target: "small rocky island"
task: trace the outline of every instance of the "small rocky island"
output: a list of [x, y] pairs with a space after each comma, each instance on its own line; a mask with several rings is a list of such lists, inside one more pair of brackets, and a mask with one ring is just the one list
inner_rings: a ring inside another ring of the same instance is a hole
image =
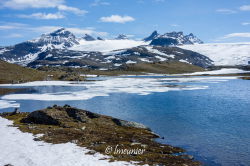
[[135, 122], [126, 121], [107, 116], [102, 115], [79, 109], [66, 105], [62, 107], [55, 105], [53, 107], [49, 107], [45, 109], [36, 111], [29, 113], [21, 113], [17, 110], [12, 113], [2, 113], [1, 116], [10, 120], [14, 121], [14, 125], [19, 128], [22, 132], [26, 132], [34, 134], [41, 134], [42, 136], [34, 140], [37, 141], [44, 141], [50, 143], [56, 144], [72, 142], [81, 147], [85, 147], [91, 150], [89, 154], [99, 153], [111, 156], [108, 160], [113, 161], [126, 161], [130, 162], [133, 161], [138, 163], [136, 164], [161, 165], [167, 165], [171, 166], [175, 165], [186, 166], [196, 166], [201, 165], [201, 163], [193, 160], [191, 156], [184, 154], [184, 150], [180, 148], [158, 143], [154, 139], [160, 137], [153, 133], [150, 129], [143, 125]]

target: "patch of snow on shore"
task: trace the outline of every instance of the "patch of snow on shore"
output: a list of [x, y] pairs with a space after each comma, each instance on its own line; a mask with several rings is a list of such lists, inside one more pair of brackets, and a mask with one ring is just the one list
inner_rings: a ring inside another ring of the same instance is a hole
[[242, 69], [230, 68], [222, 68], [224, 69], [210, 71], [198, 72], [191, 73], [185, 74], [179, 74], [182, 75], [205, 75], [203, 74], [212, 75], [216, 75], [229, 74], [233, 74], [246, 73], [250, 73], [250, 71], [240, 70]]
[[12, 121], [7, 120], [0, 117], [0, 147], [1, 151], [0, 156], [0, 165], [2, 166], [8, 164], [16, 166], [98, 166], [116, 166], [131, 165], [130, 163], [122, 162], [110, 162], [106, 160], [99, 160], [108, 157], [98, 153], [94, 155], [88, 155], [86, 154], [89, 150], [85, 148], [79, 147], [72, 143], [58, 144], [51, 144], [40, 141], [34, 141], [35, 136], [29, 133], [24, 133], [15, 127], [9, 126], [13, 124]]

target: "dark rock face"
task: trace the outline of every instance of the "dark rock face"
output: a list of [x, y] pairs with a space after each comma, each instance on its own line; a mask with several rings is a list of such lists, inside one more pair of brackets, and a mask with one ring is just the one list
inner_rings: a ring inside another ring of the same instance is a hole
[[182, 32], [172, 32], [170, 33], [166, 33], [162, 35], [157, 35], [157, 37], [154, 37], [151, 42], [150, 45], [165, 46], [174, 46], [188, 44], [202, 44], [203, 42], [195, 36], [192, 33], [188, 35], [184, 35], [184, 33]]
[[103, 38], [99, 37], [97, 37], [97, 40], [105, 40]]
[[129, 38], [125, 35], [123, 34], [122, 34], [121, 34], [116, 38], [114, 39], [121, 40], [125, 40]]
[[158, 39], [154, 39], [150, 44], [150, 45], [161, 46], [170, 46], [173, 45], [171, 46], [178, 45], [178, 41], [176, 39], [168, 38], [156, 38]]
[[85, 34], [85, 36], [83, 38], [84, 40], [89, 41], [93, 41], [97, 40], [93, 37], [87, 34]]
[[157, 31], [154, 31], [151, 35], [145, 38], [144, 41], [150, 41], [154, 39], [159, 36], [159, 35]]

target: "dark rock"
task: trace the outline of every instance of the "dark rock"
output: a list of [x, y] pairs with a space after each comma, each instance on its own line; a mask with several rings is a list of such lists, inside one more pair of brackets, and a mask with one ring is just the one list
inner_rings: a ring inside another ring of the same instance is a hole
[[83, 38], [84, 40], [89, 41], [93, 41], [97, 40], [93, 37], [87, 34], [85, 34], [85, 36]]
[[97, 40], [105, 40], [103, 38], [99, 37], [97, 37]]
[[125, 40], [129, 38], [125, 35], [123, 34], [119, 34], [121, 35], [118, 35], [118, 37], [114, 39], [121, 40]]
[[187, 44], [202, 44], [203, 42], [198, 38], [191, 33], [188, 35], [184, 35], [184, 33], [182, 32], [169, 32], [171, 33], [166, 33], [162, 35], [158, 35], [152, 39], [152, 43], [151, 41], [150, 45], [167, 46], [173, 46]]
[[142, 124], [135, 122], [127, 121], [114, 118], [112, 119], [114, 123], [120, 126], [125, 127], [132, 127], [137, 128], [150, 130], [148, 127]]
[[16, 109], [12, 112], [6, 112], [0, 113], [0, 116], [4, 117], [8, 116], [12, 116], [18, 114], [20, 114], [20, 112], [19, 108], [14, 108]]
[[25, 118], [22, 121], [22, 122], [27, 123], [44, 124], [49, 125], [61, 125], [65, 127], [67, 127], [68, 126], [64, 126], [64, 122], [77, 121], [85, 123], [86, 122], [90, 119], [97, 118], [101, 117], [100, 116], [100, 115], [87, 111], [74, 108], [69, 106], [70, 105], [66, 105], [63, 107], [59, 107], [61, 106], [54, 105], [54, 106], [48, 109], [35, 111], [31, 113]]
[[27, 123], [44, 124], [49, 125], [59, 125], [60, 123], [60, 119], [63, 119], [60, 111], [56, 111], [53, 109], [47, 109], [45, 110], [41, 110], [35, 111], [31, 113], [26, 117], [28, 118], [24, 118], [22, 121], [22, 122]]
[[15, 110], [9, 115], [15, 115], [20, 113], [20, 112], [19, 108], [15, 108]]

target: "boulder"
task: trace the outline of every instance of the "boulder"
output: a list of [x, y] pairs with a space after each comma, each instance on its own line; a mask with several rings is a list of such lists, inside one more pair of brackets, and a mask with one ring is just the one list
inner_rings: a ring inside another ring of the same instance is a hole
[[120, 126], [125, 127], [130, 127], [144, 129], [150, 130], [148, 127], [142, 124], [135, 122], [122, 120], [114, 118], [112, 119], [114, 123]]
[[25, 118], [21, 121], [27, 123], [43, 124], [50, 125], [59, 125], [64, 123], [65, 122], [73, 122], [78, 121], [84, 123], [86, 123], [89, 119], [98, 118], [100, 117], [100, 115], [87, 111], [79, 109], [74, 108], [69, 106], [70, 105], [65, 105], [64, 107], [60, 107], [60, 106], [55, 105], [52, 107], [48, 107], [47, 109], [35, 111], [31, 113]]

